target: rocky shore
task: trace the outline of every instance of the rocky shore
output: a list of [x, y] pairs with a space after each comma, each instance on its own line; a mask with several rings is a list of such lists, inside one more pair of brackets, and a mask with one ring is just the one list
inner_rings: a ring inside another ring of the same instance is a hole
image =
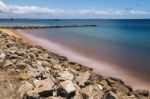
[[57, 53], [50, 52], [44, 49], [39, 46], [34, 46], [26, 42], [20, 38], [0, 32], [0, 78], [1, 76], [0, 83], [0, 99], [150, 99], [149, 92], [146, 90], [133, 90], [132, 87], [124, 83], [121, 79], [110, 77], [104, 77], [95, 73], [92, 68], [89, 68], [80, 64], [74, 62], [70, 62], [66, 57], [58, 55]]

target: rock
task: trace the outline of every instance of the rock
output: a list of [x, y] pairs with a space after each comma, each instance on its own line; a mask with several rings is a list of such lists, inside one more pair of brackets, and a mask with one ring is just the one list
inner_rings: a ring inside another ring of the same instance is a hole
[[70, 67], [67, 68], [69, 72], [73, 74], [74, 76], [78, 76], [79, 73], [80, 72]]
[[89, 98], [92, 99], [102, 99], [102, 98], [104, 94], [104, 92], [98, 88], [100, 87], [96, 85], [90, 85], [86, 86], [86, 87], [82, 89], [82, 92], [86, 94], [86, 96], [87, 94]]
[[120, 91], [126, 94], [129, 94], [130, 92], [130, 90], [126, 87], [124, 85], [118, 84], [114, 84], [113, 86], [112, 84], [112, 89], [114, 89], [118, 91]]
[[88, 96], [85, 98], [83, 97], [82, 93], [76, 92], [75, 97], [74, 95], [73, 99], [86, 99], [88, 98]]
[[4, 63], [5, 59], [6, 56], [4, 52], [0, 50], [0, 66], [1, 68]]
[[37, 62], [31, 64], [35, 67], [27, 66], [26, 68], [28, 73], [31, 77], [38, 78], [42, 78], [43, 77], [43, 73], [44, 75], [46, 71], [47, 73], [47, 69], [42, 66], [42, 62], [41, 61], [37, 61]]
[[[129, 99], [127, 98], [132, 99], [132, 98], [135, 99], [133, 97], [129, 96], [129, 95], [124, 93], [120, 91], [116, 91], [115, 93], [117, 97], [117, 99]], [[113, 91], [113, 90], [112, 89], [112, 91]]]
[[[64, 88], [60, 87], [58, 87], [57, 90], [57, 95], [55, 96], [67, 97], [68, 95], [68, 94]], [[66, 99], [66, 98], [65, 97], [65, 99]]]
[[106, 79], [111, 83], [113, 83], [111, 84], [118, 82], [116, 83], [124, 84], [124, 83], [121, 79], [117, 78], [110, 77]]
[[69, 62], [70, 67], [71, 67], [76, 70], [79, 71], [81, 70], [79, 69], [83, 66], [74, 62]]
[[3, 66], [3, 68], [13, 68], [13, 67], [14, 63], [13, 65], [12, 61], [6, 60]]
[[10, 55], [9, 58], [12, 59], [22, 59], [24, 58], [15, 54], [14, 55]]
[[[119, 99], [138, 99], [133, 95], [131, 96], [124, 96], [121, 98]], [[142, 98], [141, 97], [141, 99], [142, 99]]]
[[54, 64], [59, 64], [60, 63], [59, 59], [54, 58], [50, 58], [51, 63]]
[[147, 97], [149, 96], [149, 91], [147, 90], [136, 90], [132, 93], [137, 94]]
[[129, 85], [125, 84], [123, 85], [130, 90], [131, 93], [133, 90], [133, 88]]
[[27, 93], [29, 91], [33, 89], [35, 87], [33, 85], [27, 82], [24, 83], [24, 84], [20, 86], [17, 92], [19, 95], [21, 99], [23, 99]]
[[58, 77], [62, 80], [73, 80], [74, 76], [74, 75], [69, 72], [66, 70], [67, 71], [62, 71], [64, 72], [60, 73], [60, 77]]
[[43, 87], [40, 89], [44, 89], [45, 87], [45, 90], [51, 90], [53, 88], [54, 84], [54, 83], [53, 79], [49, 78], [42, 80], [34, 80], [34, 82], [33, 82], [35, 86], [35, 88], [38, 88]]
[[57, 69], [61, 69], [63, 67], [59, 64], [56, 64], [52, 66], [54, 67], [52, 68]]
[[16, 51], [13, 53], [19, 56], [24, 56], [26, 52], [22, 51]]
[[41, 50], [37, 48], [33, 47], [32, 47], [28, 50], [31, 52], [41, 52]]
[[20, 63], [16, 64], [16, 68], [19, 69], [25, 69], [26, 68], [26, 64], [22, 62], [18, 62]]
[[59, 56], [59, 59], [62, 61], [68, 61], [67, 57], [63, 56]]
[[24, 70], [21, 70], [18, 76], [19, 79], [23, 80], [27, 80], [32, 77], [28, 74], [28, 72]]
[[31, 91], [28, 91], [25, 99], [39, 99], [40, 95], [39, 97], [39, 93], [38, 95], [34, 90], [29, 90]]
[[38, 97], [42, 97], [47, 98], [45, 97], [53, 96], [53, 92], [54, 88], [53, 90], [54, 83], [52, 79], [48, 78], [44, 80], [34, 80], [34, 84], [35, 88], [32, 90], [28, 91], [27, 96], [28, 97], [32, 97], [37, 98]]
[[107, 93], [106, 93], [103, 98], [104, 99], [118, 99], [116, 95], [112, 92], [111, 91]]
[[90, 75], [90, 79], [93, 83], [97, 83], [101, 80], [105, 78], [104, 77], [100, 75], [95, 73], [96, 72], [91, 71], [93, 72], [90, 72], [91, 76]]
[[32, 59], [32, 60], [36, 58], [35, 54], [31, 53], [30, 53], [26, 56], [30, 59]]
[[46, 61], [42, 61], [43, 68], [44, 67], [46, 67], [51, 68], [52, 64], [51, 63]]
[[90, 77], [90, 75], [89, 71], [84, 72], [83, 74], [83, 72], [79, 74], [79, 77], [78, 75], [76, 79], [80, 86], [85, 86], [85, 84]]
[[60, 81], [61, 86], [65, 89], [65, 91], [69, 94], [73, 92], [75, 92], [75, 88], [73, 82], [68, 80], [66, 80], [61, 82]]
[[124, 92], [125, 94], [129, 94], [129, 93], [131, 90], [127, 87], [126, 87], [122, 81], [123, 80], [117, 79], [115, 79], [115, 80], [111, 78], [107, 78], [107, 80], [112, 88], [113, 89], [117, 90], [118, 91]]
[[82, 65], [80, 69], [82, 72], [91, 71], [93, 71], [93, 69], [88, 67], [89, 66], [84, 66]]

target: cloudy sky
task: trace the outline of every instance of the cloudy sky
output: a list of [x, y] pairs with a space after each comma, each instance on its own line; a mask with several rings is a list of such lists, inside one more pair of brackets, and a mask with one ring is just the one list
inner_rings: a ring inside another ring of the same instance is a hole
[[150, 0], [0, 0], [0, 18], [12, 18], [10, 17], [17, 18], [39, 18], [44, 19], [54, 18], [58, 18], [81, 19], [85, 18], [87, 19], [91, 18], [95, 19], [100, 18], [114, 18], [150, 18]]

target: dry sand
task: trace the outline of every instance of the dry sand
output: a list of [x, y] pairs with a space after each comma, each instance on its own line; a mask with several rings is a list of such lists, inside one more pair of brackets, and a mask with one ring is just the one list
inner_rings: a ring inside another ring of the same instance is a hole
[[32, 44], [30, 40], [23, 36], [14, 29], [1, 29], [0, 27], [0, 31], [4, 32], [2, 33], [8, 33], [6, 34], [11, 35], [21, 39], [26, 43], [28, 43]]

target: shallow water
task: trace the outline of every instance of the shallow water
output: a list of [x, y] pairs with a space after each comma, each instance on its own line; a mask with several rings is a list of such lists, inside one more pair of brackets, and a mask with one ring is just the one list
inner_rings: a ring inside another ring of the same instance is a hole
[[[49, 39], [63, 45], [68, 47], [75, 51], [79, 52], [79, 53], [103, 62], [113, 64], [116, 66], [122, 66], [120, 67], [130, 71], [134, 74], [142, 78], [140, 79], [145, 79], [150, 82], [150, 77], [147, 76], [150, 74], [150, 20], [144, 21], [146, 20], [109, 20], [101, 20], [88, 22], [86, 23], [84, 19], [84, 22], [82, 23], [82, 21], [78, 23], [80, 23], [85, 24], [93, 23], [98, 24], [98, 27], [78, 28], [60, 28], [48, 29], [28, 30], [25, 32], [30, 33], [31, 33], [36, 36], [46, 38], [44, 39]], [[78, 24], [73, 22], [71, 23], [74, 24]], [[69, 24], [72, 22], [67, 22]]]

